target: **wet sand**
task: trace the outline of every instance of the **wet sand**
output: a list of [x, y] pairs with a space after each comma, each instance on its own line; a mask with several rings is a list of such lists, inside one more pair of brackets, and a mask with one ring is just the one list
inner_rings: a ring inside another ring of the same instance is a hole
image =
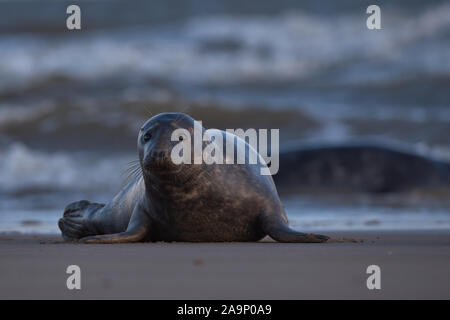
[[[130, 298], [145, 299], [304, 299], [329, 298], [338, 299], [429, 298], [450, 299], [450, 231], [422, 232], [371, 232], [327, 233], [336, 239], [355, 238], [360, 242], [339, 241], [323, 244], [281, 244], [267, 240], [257, 243], [156, 243], [113, 245], [89, 245], [65, 243], [57, 236], [36, 236], [0, 235], [0, 299], [25, 298], [89, 299]], [[73, 264], [80, 265], [82, 274], [81, 290], [69, 291], [66, 286], [66, 267]], [[366, 286], [366, 267], [373, 264], [381, 267], [381, 290], [368, 290]]]

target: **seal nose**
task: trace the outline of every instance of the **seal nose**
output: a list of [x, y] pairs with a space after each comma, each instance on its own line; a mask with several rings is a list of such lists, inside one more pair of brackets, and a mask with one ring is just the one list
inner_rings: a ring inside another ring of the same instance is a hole
[[160, 167], [167, 166], [168, 164], [168, 159], [169, 161], [168, 155], [165, 151], [161, 150], [150, 150], [145, 158], [145, 162], [146, 166], [153, 167]]
[[166, 155], [165, 151], [155, 150], [154, 150], [150, 153], [150, 157], [155, 160], [161, 160], [166, 159]]

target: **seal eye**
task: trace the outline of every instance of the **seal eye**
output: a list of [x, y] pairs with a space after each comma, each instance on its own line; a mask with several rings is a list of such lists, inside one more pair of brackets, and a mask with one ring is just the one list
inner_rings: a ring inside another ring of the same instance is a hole
[[143, 135], [143, 140], [144, 142], [148, 142], [151, 138], [151, 134], [149, 133], [145, 133], [147, 134]]
[[183, 141], [184, 140], [183, 136], [180, 136], [179, 139], [179, 141]]

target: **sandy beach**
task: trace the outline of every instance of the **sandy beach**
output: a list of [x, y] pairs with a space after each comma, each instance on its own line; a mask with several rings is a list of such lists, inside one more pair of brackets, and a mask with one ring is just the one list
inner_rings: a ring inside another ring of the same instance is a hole
[[[116, 245], [89, 245], [66, 243], [58, 236], [43, 236], [1, 235], [0, 240], [0, 299], [24, 298], [31, 299], [90, 299], [94, 298], [105, 299], [114, 298], [135, 299], [310, 299], [321, 298], [344, 299], [396, 299], [425, 298], [450, 299], [450, 231], [392, 232], [368, 231], [363, 232], [327, 233], [336, 240], [325, 244], [292, 244], [274, 243], [269, 239], [256, 243], [147, 243]], [[80, 266], [82, 275], [82, 289], [69, 291], [66, 287], [66, 267], [75, 264]], [[381, 267], [381, 290], [368, 290], [366, 284], [366, 267], [374, 264]], [[336, 241], [343, 238], [355, 238], [358, 242]]]

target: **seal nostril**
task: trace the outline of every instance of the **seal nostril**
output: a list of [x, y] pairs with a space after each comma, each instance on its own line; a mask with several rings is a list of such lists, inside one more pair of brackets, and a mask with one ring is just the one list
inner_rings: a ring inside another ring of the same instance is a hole
[[164, 165], [164, 163], [168, 160], [167, 155], [165, 151], [158, 150], [154, 150], [149, 152], [148, 156], [146, 161], [148, 165]]

